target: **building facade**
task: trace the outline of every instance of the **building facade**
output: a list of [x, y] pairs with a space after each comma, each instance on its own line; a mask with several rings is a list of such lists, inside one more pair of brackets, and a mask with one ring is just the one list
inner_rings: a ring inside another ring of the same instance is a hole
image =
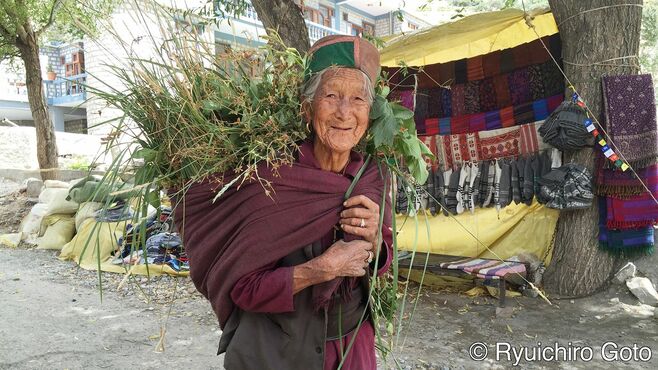
[[[152, 3], [142, 1], [119, 7], [107, 21], [106, 30], [95, 37], [72, 43], [49, 43], [41, 48], [41, 58], [45, 92], [52, 120], [57, 131], [107, 135], [111, 129], [109, 121], [123, 114], [97, 98], [84, 87], [103, 90], [112, 89], [121, 90], [121, 82], [111, 68], [126, 64], [127, 57], [154, 58], [153, 45], [160, 36], [162, 20], [157, 19], [149, 9]], [[296, 0], [305, 19], [311, 43], [327, 35], [339, 34], [381, 37], [428, 27], [429, 23], [407, 12], [398, 10], [396, 1], [352, 0]], [[205, 25], [200, 27], [203, 39], [215, 45], [216, 54], [228, 48], [247, 48], [262, 45], [264, 41], [261, 37], [267, 34], [253, 7], [249, 5], [243, 15], [237, 17], [229, 16], [218, 20], [215, 25]], [[0, 65], [0, 120], [6, 119], [19, 125], [33, 126], [23, 75], [5, 70]], [[209, 5], [207, 0], [155, 0], [159, 4], [170, 8], [183, 10], [196, 9]], [[178, 27], [195, 26], [177, 18], [170, 21], [169, 26]]]

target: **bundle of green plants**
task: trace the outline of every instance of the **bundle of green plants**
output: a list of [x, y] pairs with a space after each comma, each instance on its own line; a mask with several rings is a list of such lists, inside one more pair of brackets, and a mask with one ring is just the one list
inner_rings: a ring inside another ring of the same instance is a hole
[[[258, 176], [258, 164], [265, 163], [273, 170], [292, 163], [297, 146], [309, 134], [302, 118], [299, 88], [303, 80], [306, 58], [294, 49], [285, 47], [278, 37], [267, 38], [268, 43], [256, 50], [228, 51], [218, 54], [203, 41], [193, 38], [171, 36], [163, 46], [157, 59], [130, 58], [130, 68], [109, 66], [125, 88], [94, 91], [97, 96], [124, 113], [116, 123], [117, 136], [128, 137], [135, 143], [127, 159], [140, 159], [136, 185], [151, 184], [181, 189], [191, 182], [202, 180], [216, 173], [237, 172], [242, 180]], [[377, 94], [371, 112], [371, 126], [361, 148], [398, 172], [402, 172], [397, 163], [405, 163], [410, 174], [419, 182], [424, 182], [428, 174], [421, 155], [432, 155], [417, 137], [412, 112], [396, 103], [389, 103], [386, 99], [389, 90], [382, 79], [376, 87]]]

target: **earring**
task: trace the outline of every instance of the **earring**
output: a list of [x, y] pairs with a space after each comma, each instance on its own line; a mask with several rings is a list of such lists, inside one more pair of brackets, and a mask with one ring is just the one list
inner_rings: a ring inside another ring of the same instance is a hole
[[310, 129], [310, 121], [307, 121], [306, 125], [306, 129], [308, 133], [309, 131], [309, 134], [311, 130]]

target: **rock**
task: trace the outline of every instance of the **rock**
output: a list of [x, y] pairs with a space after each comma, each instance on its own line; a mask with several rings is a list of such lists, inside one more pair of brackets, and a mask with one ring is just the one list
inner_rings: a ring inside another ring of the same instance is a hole
[[636, 267], [632, 262], [628, 262], [625, 266], [620, 269], [615, 275], [615, 282], [621, 284], [634, 277], [637, 271]]
[[27, 197], [30, 198], [38, 198], [43, 188], [43, 181], [39, 179], [34, 178], [30, 178], [26, 180], [26, 189]]
[[639, 299], [641, 303], [650, 305], [654, 306], [658, 305], [658, 294], [649, 279], [642, 277], [634, 277], [626, 281], [626, 285], [635, 296]]
[[22, 238], [22, 232], [17, 233], [5, 234], [0, 234], [0, 245], [4, 245], [9, 247], [14, 248], [18, 247]]
[[611, 298], [610, 301], [610, 303], [615, 304], [619, 303], [620, 302], [619, 298], [615, 297], [616, 298]]

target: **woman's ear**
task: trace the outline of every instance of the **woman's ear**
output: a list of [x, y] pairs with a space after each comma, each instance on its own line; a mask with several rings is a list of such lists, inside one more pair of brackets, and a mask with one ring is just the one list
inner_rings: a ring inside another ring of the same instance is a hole
[[304, 118], [307, 123], [310, 123], [312, 119], [312, 105], [310, 101], [305, 99], [302, 103], [301, 110], [302, 108], [302, 114]]

